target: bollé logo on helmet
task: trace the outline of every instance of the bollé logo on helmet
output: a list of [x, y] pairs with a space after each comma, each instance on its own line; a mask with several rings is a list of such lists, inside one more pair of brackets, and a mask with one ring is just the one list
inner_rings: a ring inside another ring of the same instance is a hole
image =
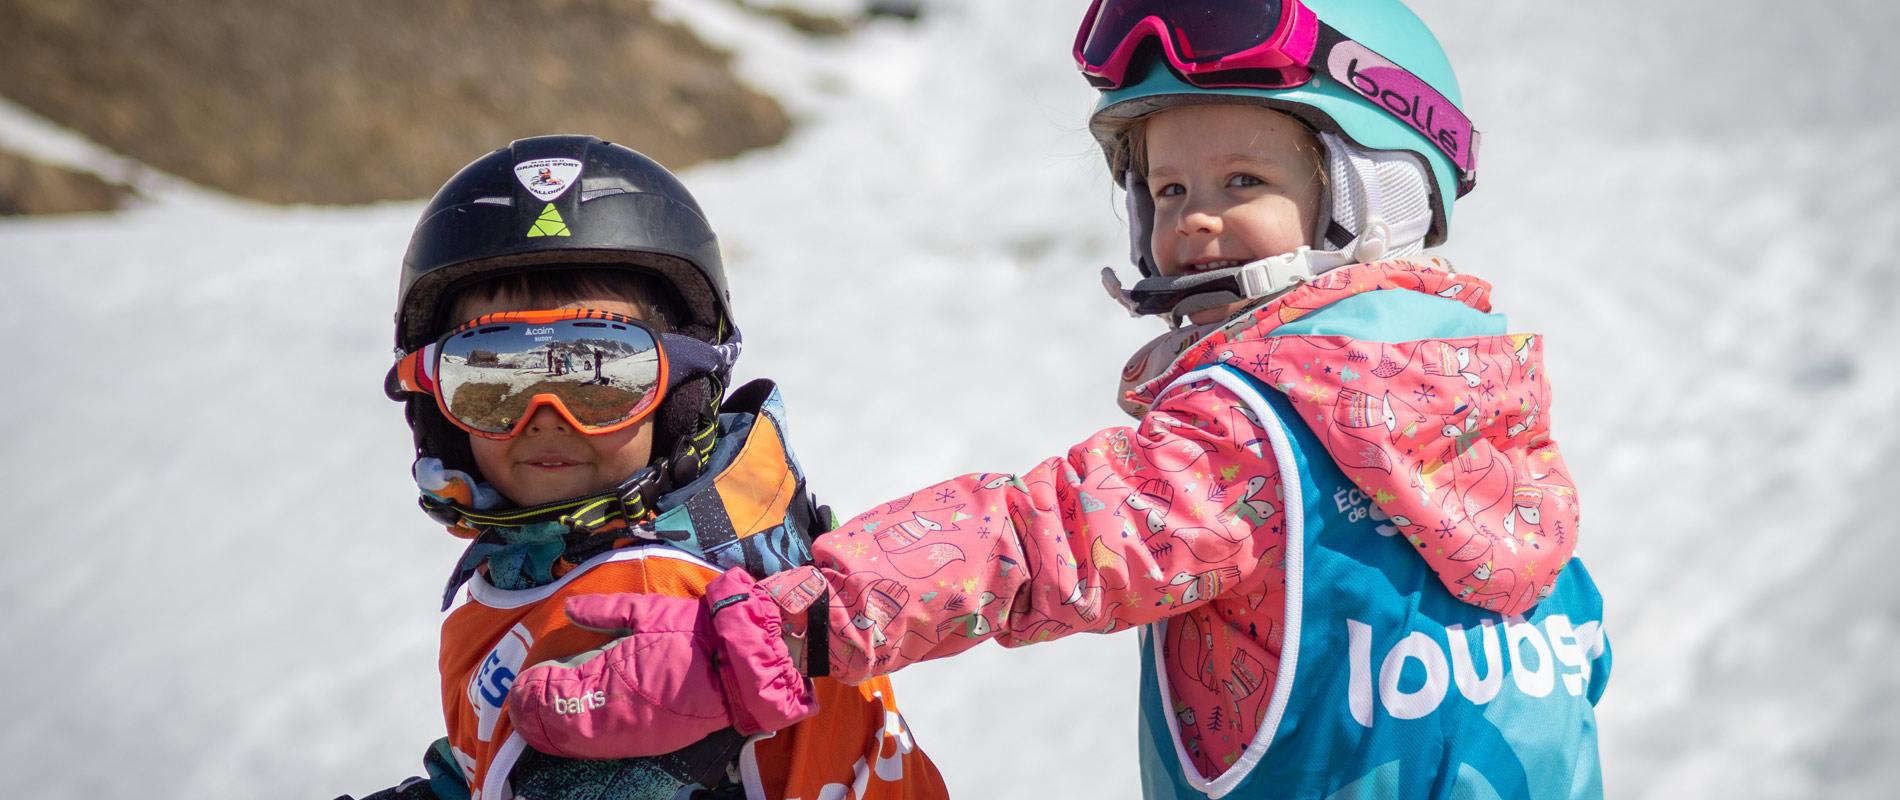
[[486, 656], [467, 686], [467, 698], [478, 716], [477, 740], [490, 741], [509, 692], [532, 644], [533, 637], [525, 626], [516, 624]]
[[1475, 166], [1473, 154], [1466, 145], [1473, 138], [1469, 122], [1462, 113], [1437, 91], [1409, 72], [1358, 43], [1348, 40], [1335, 45], [1328, 56], [1327, 68], [1333, 78], [1380, 105], [1442, 148], [1460, 168], [1469, 170]]
[[548, 158], [525, 161], [514, 165], [514, 173], [525, 189], [541, 200], [550, 201], [564, 193], [578, 178], [583, 166], [579, 160], [563, 158]]

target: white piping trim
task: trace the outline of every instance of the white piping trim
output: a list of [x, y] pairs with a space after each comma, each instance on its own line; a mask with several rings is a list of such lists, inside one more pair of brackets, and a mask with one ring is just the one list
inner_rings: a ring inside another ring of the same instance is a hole
[[1156, 395], [1156, 406], [1162, 396], [1184, 384], [1210, 380], [1234, 393], [1253, 410], [1266, 429], [1277, 465], [1281, 468], [1286, 545], [1286, 602], [1282, 650], [1273, 696], [1255, 736], [1237, 760], [1216, 779], [1209, 781], [1192, 762], [1182, 741], [1178, 719], [1173, 712], [1172, 691], [1167, 678], [1164, 650], [1166, 618], [1155, 623], [1157, 636], [1152, 649], [1163, 709], [1183, 776], [1192, 787], [1218, 800], [1234, 790], [1263, 758], [1286, 711], [1298, 662], [1303, 604], [1304, 526], [1301, 476], [1285, 474], [1295, 463], [1288, 434], [1274, 409], [1256, 388], [1224, 366], [1198, 368], [1181, 376]]
[[749, 738], [743, 746], [738, 761], [741, 781], [747, 800], [768, 800], [760, 772], [755, 746], [758, 742], [778, 736], [779, 731], [771, 731]]
[[481, 794], [484, 798], [493, 797], [511, 800], [514, 796], [509, 780], [509, 774], [526, 747], [525, 739], [519, 734], [511, 732], [509, 737], [496, 752], [484, 777]]
[[668, 545], [655, 543], [635, 546], [611, 551], [595, 556], [551, 583], [530, 589], [506, 590], [496, 588], [478, 573], [468, 583], [468, 599], [496, 609], [512, 609], [539, 602], [546, 599], [583, 574], [605, 563], [643, 560], [654, 558], [683, 561], [720, 572], [718, 567], [691, 554]]

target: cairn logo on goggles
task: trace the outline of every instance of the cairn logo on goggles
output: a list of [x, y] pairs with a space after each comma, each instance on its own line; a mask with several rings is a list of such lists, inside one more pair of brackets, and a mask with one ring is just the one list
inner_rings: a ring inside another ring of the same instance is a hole
[[564, 158], [532, 159], [515, 165], [514, 171], [518, 179], [526, 190], [540, 200], [550, 201], [560, 196], [578, 180], [583, 166], [579, 160]]
[[1475, 133], [1468, 118], [1443, 95], [1410, 72], [1354, 41], [1344, 40], [1336, 44], [1327, 55], [1327, 68], [1331, 76], [1407, 123], [1449, 156], [1461, 170], [1469, 173], [1475, 169]]

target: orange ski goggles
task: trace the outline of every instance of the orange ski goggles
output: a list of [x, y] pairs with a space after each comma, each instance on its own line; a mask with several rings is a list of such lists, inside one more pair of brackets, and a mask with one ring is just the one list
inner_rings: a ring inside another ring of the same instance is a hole
[[472, 435], [493, 440], [516, 437], [541, 407], [550, 408], [578, 432], [591, 435], [611, 433], [638, 424], [662, 404], [669, 386], [690, 377], [729, 368], [739, 353], [738, 340], [717, 347], [690, 337], [658, 331], [643, 321], [591, 308], [506, 312], [481, 316], [451, 330], [434, 343], [401, 356], [386, 378], [385, 393], [401, 401], [414, 394], [430, 395], [449, 422]]

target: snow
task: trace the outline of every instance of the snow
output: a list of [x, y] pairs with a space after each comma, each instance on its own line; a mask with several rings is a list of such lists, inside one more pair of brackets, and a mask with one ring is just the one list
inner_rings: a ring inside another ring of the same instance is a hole
[[[1471, 114], [1486, 134], [1482, 186], [1459, 204], [1449, 258], [1490, 280], [1518, 329], [1545, 333], [1558, 400], [1552, 419], [1588, 503], [1583, 553], [1605, 592], [1617, 667], [1600, 715], [1610, 796], [1885, 796], [1900, 776], [1900, 591], [1886, 573], [1900, 554], [1885, 492], [1900, 467], [1899, 341], [1900, 107], [1883, 81], [1900, 69], [1900, 52], [1882, 41], [1900, 12], [1866, 0], [1789, 7], [1764, 1], [1565, 5], [1436, 0], [1417, 5], [1459, 65]], [[9, 514], [0, 569], [0, 647], [13, 658], [0, 685], [0, 796], [320, 797], [366, 792], [410, 775], [441, 726], [434, 656], [439, 589], [459, 546], [415, 510], [401, 413], [381, 396], [397, 264], [420, 204], [276, 209], [224, 198], [141, 168], [2, 103], [0, 143], [138, 181], [152, 199], [120, 214], [0, 221], [0, 331], [15, 370], [0, 401], [9, 432], [0, 469]], [[1121, 359], [1154, 331], [1101, 296], [1096, 269], [1125, 262], [1118, 207], [1083, 121], [1091, 97], [1066, 60], [1080, 3], [934, 2], [919, 27], [880, 19], [850, 38], [813, 41], [722, 2], [662, 1], [661, 10], [737, 51], [746, 77], [784, 98], [802, 125], [785, 145], [684, 173], [722, 235], [747, 349], [740, 372], [782, 381], [800, 456], [821, 496], [845, 514], [960, 471], [1020, 469], [1119, 419], [1111, 400]], [[1133, 635], [1072, 638], [1016, 651], [987, 646], [895, 677], [909, 721], [960, 797], [1135, 797]]]

